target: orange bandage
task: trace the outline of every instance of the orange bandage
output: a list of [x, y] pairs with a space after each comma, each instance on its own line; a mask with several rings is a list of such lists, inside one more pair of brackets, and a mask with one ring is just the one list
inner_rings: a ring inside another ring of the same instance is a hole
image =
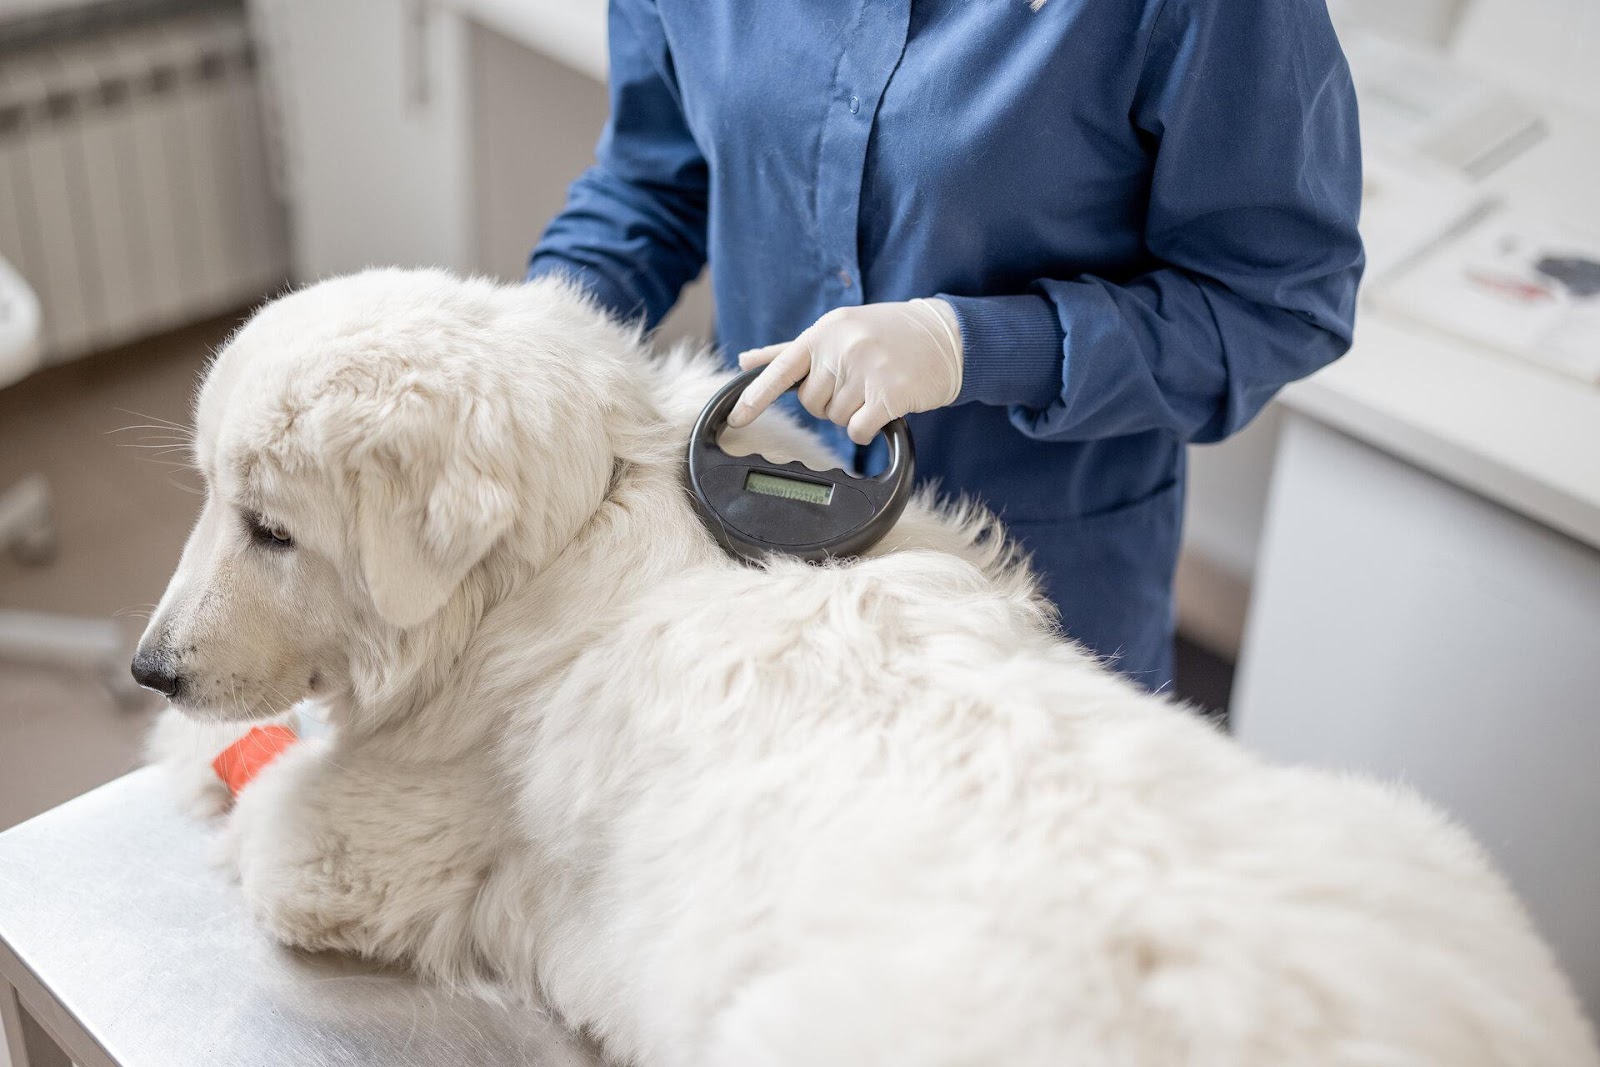
[[270, 725], [253, 729], [222, 751], [212, 762], [213, 770], [235, 797], [266, 766], [298, 739], [294, 728], [284, 725]]

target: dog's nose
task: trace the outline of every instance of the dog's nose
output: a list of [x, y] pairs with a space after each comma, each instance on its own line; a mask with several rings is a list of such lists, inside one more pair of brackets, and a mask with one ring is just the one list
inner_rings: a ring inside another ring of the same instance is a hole
[[132, 676], [139, 685], [159, 692], [170, 699], [176, 695], [182, 684], [182, 677], [178, 674], [170, 657], [160, 653], [141, 650], [133, 657], [131, 669]]

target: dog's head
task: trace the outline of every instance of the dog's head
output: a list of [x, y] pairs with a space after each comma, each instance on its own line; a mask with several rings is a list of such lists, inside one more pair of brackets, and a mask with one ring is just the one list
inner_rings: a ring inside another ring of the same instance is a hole
[[638, 397], [627, 366], [634, 340], [557, 283], [512, 288], [458, 280], [438, 272], [375, 271], [321, 283], [268, 304], [229, 341], [211, 366], [196, 404], [195, 464], [206, 485], [203, 510], [134, 658], [134, 677], [192, 715], [245, 720], [279, 712], [307, 696], [336, 694], [374, 643], [416, 641], [478, 568], [538, 568], [571, 539], [603, 499], [617, 453], [619, 398]]

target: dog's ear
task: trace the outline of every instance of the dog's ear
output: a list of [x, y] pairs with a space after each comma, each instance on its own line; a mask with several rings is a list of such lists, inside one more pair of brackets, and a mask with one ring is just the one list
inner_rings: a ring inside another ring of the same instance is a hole
[[[362, 574], [370, 596], [381, 618], [402, 629], [425, 622], [438, 612], [466, 576], [511, 527], [515, 516], [515, 495], [507, 477], [469, 434], [428, 447], [411, 434], [404, 443], [385, 433], [394, 446], [368, 449], [356, 466], [356, 536]], [[437, 422], [421, 432], [436, 435], [447, 430]]]

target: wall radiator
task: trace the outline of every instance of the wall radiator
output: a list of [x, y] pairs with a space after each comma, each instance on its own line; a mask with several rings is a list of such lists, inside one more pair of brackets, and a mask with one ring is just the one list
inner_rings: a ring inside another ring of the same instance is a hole
[[269, 156], [250, 40], [242, 10], [215, 8], [62, 34], [0, 51], [0, 255], [12, 263], [40, 296], [45, 359], [56, 363], [244, 305], [281, 284], [288, 274], [286, 221]]

